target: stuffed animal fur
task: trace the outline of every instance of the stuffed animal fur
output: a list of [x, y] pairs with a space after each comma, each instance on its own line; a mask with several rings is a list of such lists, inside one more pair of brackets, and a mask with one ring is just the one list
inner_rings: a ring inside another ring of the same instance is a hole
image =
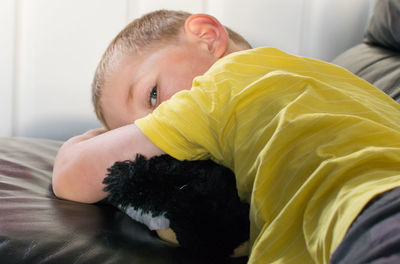
[[237, 192], [235, 178], [231, 170], [215, 163], [210, 160], [186, 161], [179, 161], [168, 155], [162, 155], [148, 159], [138, 154], [135, 161], [117, 162], [108, 170], [108, 174], [103, 183], [107, 186], [103, 189], [109, 193], [108, 201], [119, 208], [134, 219], [145, 224], [149, 229], [161, 231], [172, 229], [181, 247], [196, 255], [208, 257], [227, 257], [232, 255], [235, 249], [247, 241], [249, 237], [249, 204], [240, 201]]

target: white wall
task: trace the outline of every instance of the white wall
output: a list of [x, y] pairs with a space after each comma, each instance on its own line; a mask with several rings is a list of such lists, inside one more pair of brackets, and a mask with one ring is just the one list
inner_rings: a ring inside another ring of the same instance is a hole
[[8, 135], [12, 135], [13, 115], [13, 92], [15, 78], [14, 74], [15, 36], [15, 0], [2, 0], [0, 3], [0, 55], [0, 136]]
[[110, 40], [126, 23], [126, 3], [122, 1], [98, 0], [70, 0], [66, 1], [42, 0], [21, 0], [17, 12], [17, 40], [17, 82], [15, 88], [16, 99], [14, 135], [22, 136], [65, 138], [94, 126], [99, 126], [95, 119], [90, 102], [90, 84], [93, 73], [100, 55]]
[[160, 8], [179, 9], [194, 12], [205, 12], [216, 16], [221, 22], [242, 34], [255, 46], [274, 46], [291, 53], [330, 60], [349, 47], [361, 41], [370, 6], [370, 0], [247, 0], [93, 0], [0, 0], [0, 44], [0, 136], [18, 136], [43, 137], [63, 140], [91, 128], [100, 126], [94, 115], [90, 99], [90, 85], [96, 65], [110, 40], [131, 20], [147, 12]]

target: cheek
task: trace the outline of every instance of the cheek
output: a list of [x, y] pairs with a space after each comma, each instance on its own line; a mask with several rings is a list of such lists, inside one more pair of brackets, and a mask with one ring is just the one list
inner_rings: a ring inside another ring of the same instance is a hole
[[208, 59], [200, 57], [186, 58], [188, 57], [182, 58], [180, 57], [173, 60], [173, 65], [178, 65], [175, 67], [171, 67], [171, 64], [163, 68], [163, 71], [165, 79], [161, 81], [161, 86], [163, 89], [160, 94], [162, 102], [168, 99], [176, 93], [183, 90], [187, 90], [191, 89], [193, 80], [196, 77], [205, 73], [213, 63]]
[[164, 90], [164, 93], [161, 94], [161, 100], [162, 102], [169, 99], [171, 97], [178, 92], [182, 91], [183, 90], [189, 90], [191, 88], [191, 84], [184, 86], [186, 88], [177, 87], [179, 86], [175, 83], [177, 85], [173, 85], [167, 89]]
[[177, 72], [169, 74], [169, 78], [163, 82], [161, 84], [162, 89], [160, 94], [161, 98], [161, 102], [162, 102], [168, 99], [174, 95], [174, 94], [183, 90], [187, 90], [191, 89], [194, 76], [187, 72], [181, 71], [182, 72]]

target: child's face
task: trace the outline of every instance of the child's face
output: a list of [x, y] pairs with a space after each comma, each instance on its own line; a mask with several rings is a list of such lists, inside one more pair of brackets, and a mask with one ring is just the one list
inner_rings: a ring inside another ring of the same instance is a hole
[[208, 52], [208, 48], [204, 45], [184, 41], [184, 44], [174, 45], [167, 45], [157, 49], [152, 49], [139, 54], [130, 55], [121, 60], [115, 70], [107, 78], [102, 93], [101, 102], [105, 120], [110, 129], [133, 123], [137, 119], [143, 117], [150, 113], [162, 102], [166, 100], [179, 91], [191, 88], [194, 77], [204, 74], [215, 62], [217, 58]]

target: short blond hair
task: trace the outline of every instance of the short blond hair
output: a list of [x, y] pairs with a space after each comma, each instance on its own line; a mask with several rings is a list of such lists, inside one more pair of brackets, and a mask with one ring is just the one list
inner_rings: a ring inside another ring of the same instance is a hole
[[[103, 125], [108, 128], [100, 102], [102, 92], [107, 74], [112, 70], [114, 63], [118, 60], [119, 56], [129, 54], [133, 52], [137, 52], [156, 43], [167, 42], [176, 39], [186, 20], [191, 14], [183, 11], [159, 10], [147, 14], [139, 18], [134, 20], [123, 29], [111, 42], [104, 53], [97, 67], [92, 84], [92, 100], [96, 115]], [[251, 48], [250, 44], [241, 36], [225, 26], [228, 33], [229, 38], [238, 45], [246, 49]]]

